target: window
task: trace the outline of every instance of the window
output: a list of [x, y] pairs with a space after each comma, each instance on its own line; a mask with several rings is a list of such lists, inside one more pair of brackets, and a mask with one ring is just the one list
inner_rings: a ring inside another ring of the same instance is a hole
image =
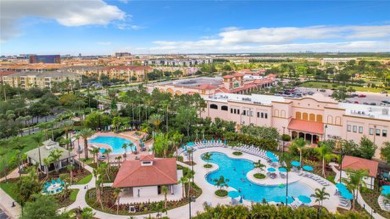
[[260, 114], [261, 113], [257, 112], [257, 118], [260, 118]]
[[246, 110], [243, 110], [243, 115], [246, 115]]
[[233, 113], [233, 109], [231, 108], [230, 112]]
[[268, 117], [267, 113], [263, 114], [266, 116], [264, 116], [266, 120]]
[[228, 111], [228, 107], [226, 106], [221, 106], [221, 110], [226, 111]]
[[215, 104], [211, 104], [210, 107], [212, 109], [218, 109], [218, 106]]
[[376, 129], [376, 136], [380, 136], [380, 129]]
[[240, 114], [240, 110], [238, 108], [237, 113], [238, 114]]
[[374, 131], [374, 129], [373, 128], [369, 128], [369, 135], [373, 135]]
[[237, 112], [236, 108], [235, 110], [234, 108], [234, 114], [238, 113]]
[[347, 125], [347, 131], [350, 132], [351, 132], [351, 125]]
[[363, 133], [363, 127], [361, 126], [359, 126], [359, 133]]
[[387, 130], [382, 130], [382, 137], [387, 137]]
[[355, 124], [353, 127], [353, 132], [356, 133], [357, 131], [357, 126]]
[[261, 113], [261, 118], [264, 118], [264, 113]]

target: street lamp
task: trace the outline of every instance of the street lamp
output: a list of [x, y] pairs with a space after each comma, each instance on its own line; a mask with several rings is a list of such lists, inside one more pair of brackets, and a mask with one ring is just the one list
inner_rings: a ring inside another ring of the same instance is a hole
[[325, 129], [324, 132], [325, 130], [324, 135], [324, 142], [326, 139], [326, 131], [328, 127], [326, 123], [325, 125]]
[[341, 159], [340, 160], [340, 176], [339, 181], [341, 184], [342, 176], [342, 162], [344, 153], [343, 149], [343, 145], [344, 144], [340, 143], [339, 139], [336, 139], [336, 148], [338, 148], [340, 152]]

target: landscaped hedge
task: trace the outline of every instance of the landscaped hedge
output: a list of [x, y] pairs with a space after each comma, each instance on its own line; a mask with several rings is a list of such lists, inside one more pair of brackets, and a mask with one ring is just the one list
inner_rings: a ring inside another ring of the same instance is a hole
[[228, 193], [227, 191], [223, 189], [218, 189], [220, 190], [216, 190], [215, 193], [217, 196], [221, 197], [225, 197], [229, 194]]
[[244, 134], [235, 133], [231, 132], [228, 132], [224, 134], [224, 138], [232, 145], [239, 144], [253, 145], [260, 148], [265, 150], [276, 151], [278, 145], [276, 140], [272, 139], [262, 139], [248, 135]]
[[260, 173], [255, 173], [253, 176], [257, 179], [264, 179], [266, 176], [264, 174]]
[[242, 152], [238, 151], [234, 151], [233, 154], [233, 155], [238, 156], [242, 155]]

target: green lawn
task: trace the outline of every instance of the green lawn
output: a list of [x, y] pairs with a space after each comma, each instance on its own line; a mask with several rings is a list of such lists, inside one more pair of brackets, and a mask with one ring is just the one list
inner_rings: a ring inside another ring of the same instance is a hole
[[0, 188], [1, 188], [9, 195], [15, 200], [17, 200], [17, 194], [15, 193], [17, 190], [17, 186], [16, 181], [7, 181], [9, 182], [4, 182], [0, 183]]
[[5, 172], [9, 172], [17, 167], [17, 157], [18, 151], [16, 148], [19, 146], [23, 146], [22, 152], [24, 153], [28, 151], [37, 147], [38, 145], [36, 141], [34, 140], [33, 136], [39, 135], [43, 135], [42, 133], [38, 133], [36, 134], [20, 137], [14, 137], [7, 139], [0, 140], [0, 154], [3, 154], [0, 159], [1, 160], [0, 165], [0, 176], [4, 176]]
[[[330, 83], [322, 82], [305, 82], [300, 85], [301, 87], [316, 88], [325, 89], [329, 89], [333, 88], [332, 85], [334, 84], [338, 86], [344, 86], [344, 85], [336, 83], [334, 83], [328, 82]], [[352, 87], [357, 91], [368, 92], [372, 92], [379, 93], [384, 89], [382, 88], [373, 88], [356, 86], [352, 86], [347, 84], [346, 86], [348, 87]]]
[[72, 189], [71, 193], [69, 198], [72, 203], [76, 200], [77, 195], [79, 191], [79, 189]]
[[92, 178], [92, 174], [90, 174], [88, 175], [77, 182], [74, 184], [85, 184], [89, 182], [90, 182], [90, 181]]

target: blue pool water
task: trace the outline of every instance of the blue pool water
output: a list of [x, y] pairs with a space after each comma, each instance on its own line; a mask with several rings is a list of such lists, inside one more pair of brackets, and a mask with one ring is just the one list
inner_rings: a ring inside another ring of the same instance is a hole
[[[125, 151], [122, 147], [124, 143], [128, 144], [132, 141], [123, 138], [110, 136], [99, 136], [89, 140], [89, 143], [97, 143], [106, 144], [111, 146], [113, 151], [112, 153], [115, 154], [121, 154], [125, 153]], [[127, 147], [127, 152], [132, 152], [130, 151], [135, 150], [135, 146], [131, 147], [133, 148]], [[99, 151], [103, 153], [106, 150], [102, 149]]]
[[[278, 186], [262, 186], [251, 183], [246, 177], [247, 173], [254, 168], [253, 164], [251, 161], [243, 159], [233, 159], [222, 153], [212, 152], [210, 163], [218, 164], [219, 169], [210, 173], [206, 176], [206, 180], [211, 184], [215, 184], [212, 180], [217, 179], [222, 175], [229, 180], [228, 185], [240, 191], [241, 194], [245, 200], [257, 202], [262, 202], [264, 197], [267, 202], [273, 201], [278, 202], [285, 201], [286, 187], [281, 188]], [[304, 195], [309, 196], [315, 192], [308, 186], [300, 182], [296, 182], [289, 184], [288, 191], [289, 196], [296, 198], [300, 195]], [[289, 199], [289, 203], [293, 202]]]

